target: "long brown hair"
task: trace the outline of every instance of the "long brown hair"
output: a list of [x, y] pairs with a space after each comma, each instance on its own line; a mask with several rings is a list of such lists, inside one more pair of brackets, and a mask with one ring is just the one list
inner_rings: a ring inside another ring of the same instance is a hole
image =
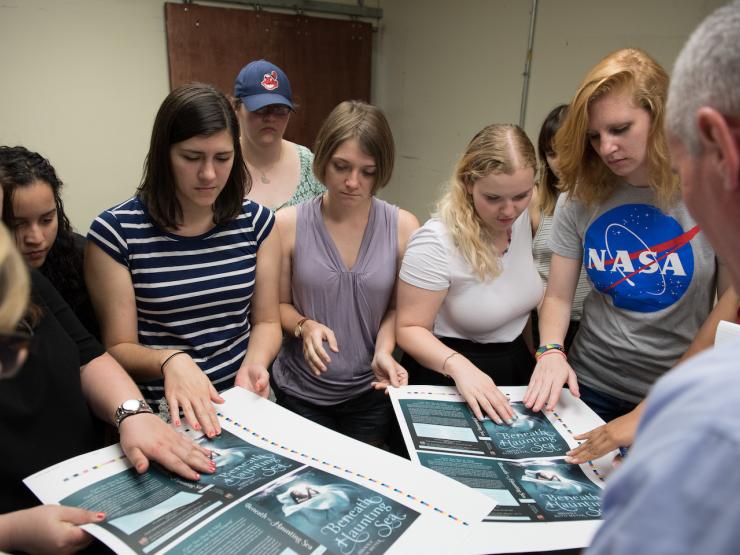
[[155, 118], [148, 155], [145, 162], [143, 178], [137, 193], [146, 206], [150, 216], [159, 227], [177, 229], [182, 223], [182, 210], [176, 195], [176, 185], [170, 161], [171, 145], [199, 135], [210, 135], [227, 129], [232, 137], [234, 156], [232, 169], [224, 188], [218, 196], [213, 206], [213, 220], [215, 225], [235, 219], [241, 211], [244, 198], [251, 186], [251, 179], [246, 167], [241, 150], [239, 125], [234, 109], [225, 95], [211, 86], [203, 83], [190, 83], [174, 89], [163, 102]]
[[0, 223], [0, 333], [12, 333], [26, 313], [29, 301], [30, 287], [28, 270], [22, 257], [17, 250], [14, 242], [5, 226]]
[[538, 136], [537, 149], [539, 160], [538, 168], [537, 191], [538, 205], [543, 215], [552, 217], [560, 191], [559, 186], [559, 178], [550, 166], [546, 157], [556, 155], [553, 144], [555, 135], [559, 129], [568, 107], [566, 104], [561, 104], [552, 109], [543, 122]]
[[597, 204], [607, 199], [613, 192], [620, 180], [603, 162], [588, 140], [589, 108], [593, 101], [611, 92], [626, 92], [631, 95], [634, 105], [645, 109], [651, 115], [651, 125], [648, 136], [646, 158], [648, 165], [648, 181], [659, 206], [666, 208], [676, 201], [679, 189], [678, 178], [671, 172], [670, 157], [664, 128], [665, 110], [668, 82], [668, 75], [658, 63], [642, 50], [630, 48], [616, 51], [603, 59], [587, 73], [571, 102], [562, 125], [555, 138], [555, 149], [559, 156], [558, 163], [562, 178], [562, 190], [587, 205]]

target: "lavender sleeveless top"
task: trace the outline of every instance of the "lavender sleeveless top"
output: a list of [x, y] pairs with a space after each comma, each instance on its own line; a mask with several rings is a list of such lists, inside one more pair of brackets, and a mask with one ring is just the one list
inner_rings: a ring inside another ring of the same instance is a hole
[[397, 207], [373, 197], [368, 221], [355, 264], [350, 270], [346, 268], [334, 243], [325, 226], [321, 212], [322, 195], [297, 206], [296, 237], [292, 264], [292, 299], [298, 312], [329, 327], [336, 335], [339, 353], [332, 352], [324, 345], [331, 358], [327, 371], [320, 376], [314, 376], [303, 357], [302, 341], [291, 336], [284, 338], [282, 348], [272, 368], [272, 375], [278, 387], [286, 393], [317, 405], [328, 406], [348, 400], [368, 391], [374, 378], [370, 365], [373, 357], [377, 333], [390, 301], [397, 274]]

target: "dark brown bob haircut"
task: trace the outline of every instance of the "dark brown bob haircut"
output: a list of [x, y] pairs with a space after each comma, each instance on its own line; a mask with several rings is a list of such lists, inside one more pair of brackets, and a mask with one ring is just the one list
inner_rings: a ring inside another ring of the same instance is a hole
[[388, 183], [392, 174], [395, 156], [394, 140], [387, 119], [379, 108], [361, 101], [354, 100], [342, 102], [333, 109], [320, 128], [315, 143], [313, 169], [315, 176], [324, 183], [327, 165], [339, 146], [345, 141], [353, 138], [357, 140], [362, 152], [374, 159], [376, 166], [375, 182], [373, 188], [373, 194]]
[[145, 160], [143, 179], [136, 192], [146, 206], [150, 216], [160, 228], [178, 229], [182, 222], [182, 209], [176, 195], [176, 184], [171, 164], [170, 152], [172, 145], [200, 135], [208, 136], [226, 129], [231, 133], [234, 153], [233, 166], [225, 186], [213, 205], [213, 220], [216, 225], [232, 220], [241, 213], [243, 201], [251, 186], [251, 180], [244, 161], [239, 140], [240, 131], [236, 115], [227, 97], [210, 85], [201, 83], [189, 83], [173, 90], [162, 103], [154, 121], [149, 151]]

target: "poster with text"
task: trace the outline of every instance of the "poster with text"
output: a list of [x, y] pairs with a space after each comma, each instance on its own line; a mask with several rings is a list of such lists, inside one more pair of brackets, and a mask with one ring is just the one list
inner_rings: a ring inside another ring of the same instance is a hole
[[390, 394], [406, 445], [413, 460], [422, 466], [449, 477], [489, 497], [496, 505], [480, 524], [476, 525], [469, 536], [477, 552], [496, 553], [576, 548], [587, 546], [601, 519], [601, 491], [616, 451], [590, 463], [579, 466], [565, 463], [566, 453], [580, 443], [573, 436], [604, 424], [584, 403], [564, 391], [556, 411], [534, 413], [521, 403], [526, 387], [502, 387], [516, 415], [512, 425], [498, 425], [489, 419], [478, 421], [454, 387], [422, 386], [390, 389]]
[[117, 553], [157, 554], [162, 553], [190, 554], [203, 553], [281, 555], [320, 553], [358, 555], [442, 550], [452, 552], [472, 526], [488, 515], [496, 504], [488, 496], [447, 478], [378, 449], [332, 432], [241, 389], [224, 393], [227, 403], [218, 406], [223, 434], [210, 440], [188, 429], [182, 431], [211, 451], [218, 471], [195, 482], [182, 479], [153, 464], [147, 473], [139, 475], [132, 469], [117, 445], [67, 460], [27, 478], [25, 482], [43, 502], [77, 506], [107, 514], [105, 522], [83, 527]]

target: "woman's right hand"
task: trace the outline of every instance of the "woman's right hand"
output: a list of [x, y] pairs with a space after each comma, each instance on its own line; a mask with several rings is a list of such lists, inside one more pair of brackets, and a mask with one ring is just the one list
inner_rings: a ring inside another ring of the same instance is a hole
[[523, 400], [524, 405], [535, 412], [541, 411], [543, 407], [547, 410], [553, 410], [557, 404], [564, 384], [567, 383], [571, 393], [576, 397], [580, 397], [576, 374], [567, 361], [565, 356], [558, 352], [541, 355], [534, 370]]
[[2, 515], [0, 517], [8, 527], [9, 545], [1, 545], [0, 549], [16, 550], [36, 554], [61, 554], [74, 553], [86, 547], [92, 541], [92, 537], [78, 526], [85, 524], [102, 522], [106, 516], [102, 513], [97, 513], [78, 508], [53, 505], [42, 505], [33, 508]]
[[215, 408], [212, 403], [223, 403], [224, 401], [214, 387], [207, 376], [188, 354], [179, 354], [168, 360], [163, 369], [165, 395], [173, 422], [176, 427], [180, 425], [179, 411], [182, 410], [189, 425], [196, 430], [202, 430], [209, 437], [213, 437], [221, 432]]
[[304, 357], [312, 372], [318, 376], [327, 370], [326, 365], [331, 362], [331, 358], [324, 348], [323, 344], [326, 340], [331, 351], [335, 352], [339, 351], [335, 335], [331, 329], [324, 325], [313, 320], [306, 320], [301, 327], [301, 333], [303, 341], [303, 351]]
[[454, 380], [459, 392], [468, 404], [475, 417], [479, 420], [483, 419], [484, 413], [499, 425], [505, 423], [510, 425], [515, 417], [515, 413], [509, 403], [508, 399], [496, 386], [493, 380], [462, 355], [457, 355], [449, 359], [448, 366], [448, 375]]

